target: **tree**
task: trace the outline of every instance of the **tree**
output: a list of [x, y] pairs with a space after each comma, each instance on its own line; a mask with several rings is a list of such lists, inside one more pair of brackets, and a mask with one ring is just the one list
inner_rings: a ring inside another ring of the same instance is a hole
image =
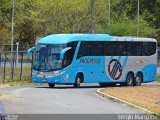
[[[15, 21], [14, 28], [15, 26], [14, 37], [14, 43], [19, 41], [21, 46], [26, 49], [35, 44], [36, 37], [42, 37], [50, 34], [61, 33], [88, 33], [90, 28], [90, 0], [46, 0], [48, 1], [42, 0], [15, 0]], [[110, 30], [111, 30], [110, 35], [128, 36], [135, 36], [137, 27], [137, 0], [111, 0], [111, 26]], [[140, 36], [147, 37], [153, 37], [160, 41], [160, 23], [159, 21], [160, 17], [159, 12], [160, 14], [160, 0], [152, 0], [152, 2], [147, 0], [140, 0]], [[94, 9], [94, 13], [95, 33], [108, 33], [108, 0], [95, 0]], [[11, 4], [10, 0], [0, 0], [0, 28], [1, 40], [6, 43], [10, 43], [11, 21]]]
[[21, 44], [23, 48], [29, 48], [30, 46], [35, 44], [35, 40], [38, 33], [39, 29], [38, 23], [41, 22], [41, 19], [39, 19], [40, 11], [37, 10], [36, 5], [36, 1], [32, 0], [17, 0], [15, 4], [15, 34], [16, 32], [15, 36], [17, 40]]
[[10, 0], [0, 0], [0, 43], [2, 44], [6, 43], [10, 43], [11, 36], [10, 33], [10, 27], [11, 29], [10, 25], [10, 21], [9, 21], [11, 17], [10, 10], [11, 12]]

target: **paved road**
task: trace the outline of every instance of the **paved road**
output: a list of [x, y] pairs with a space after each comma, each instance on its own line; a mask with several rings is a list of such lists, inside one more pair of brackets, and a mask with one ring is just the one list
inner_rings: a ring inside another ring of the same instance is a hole
[[4, 106], [2, 102], [0, 102], [0, 114], [5, 114], [5, 110]]
[[142, 113], [142, 112], [136, 109], [127, 107], [127, 106], [107, 100], [105, 100], [96, 95], [95, 93], [99, 86], [98, 84], [85, 84], [80, 88], [76, 89], [71, 86], [63, 86], [57, 85], [56, 88], [50, 89], [52, 88], [48, 88], [48, 86], [36, 87], [13, 87], [3, 88], [0, 92], [6, 95], [0, 100], [4, 103], [6, 113], [13, 114], [36, 114], [34, 113], [42, 114], [40, 113], [47, 114], [58, 114], [56, 113], [63, 114], [69, 114], [67, 113], [74, 114], [99, 114], [128, 113]]
[[160, 74], [160, 67], [157, 67], [157, 73]]

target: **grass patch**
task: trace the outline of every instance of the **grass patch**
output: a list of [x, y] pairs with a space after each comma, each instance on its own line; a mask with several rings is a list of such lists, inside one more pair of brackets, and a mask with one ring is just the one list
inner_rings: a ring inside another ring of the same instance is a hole
[[33, 83], [29, 80], [25, 80], [27, 81], [20, 81], [8, 82], [7, 84], [10, 86], [18, 86], [29, 85], [33, 85], [35, 83]]
[[[0, 82], [6, 82], [4, 83], [11, 82], [12, 81], [11, 78], [11, 69], [10, 68], [6, 68], [5, 72], [6, 70], [5, 77], [5, 81], [4, 78], [4, 69], [1, 68], [0, 71]], [[26, 67], [22, 69], [22, 73], [21, 80], [30, 80], [31, 79], [30, 75], [31, 77], [31, 68], [30, 67]], [[20, 76], [21, 70], [20, 68], [15, 68], [14, 70], [13, 77], [13, 81], [17, 81], [20, 80]]]
[[5, 85], [10, 86], [19, 86], [30, 85], [34, 85], [34, 83], [33, 83], [29, 80], [25, 80], [21, 81], [16, 81], [4, 83], [0, 83], [1, 86], [7, 86]]
[[102, 89], [101, 91], [108, 94], [116, 97], [123, 100], [134, 104], [144, 108], [160, 115], [160, 86], [141, 86], [139, 87], [117, 87]]
[[160, 74], [157, 74], [157, 81], [159, 81], [160, 83]]

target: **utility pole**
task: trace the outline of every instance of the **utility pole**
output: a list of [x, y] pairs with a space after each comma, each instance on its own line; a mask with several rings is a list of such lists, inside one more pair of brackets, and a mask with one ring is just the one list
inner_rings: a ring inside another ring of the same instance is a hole
[[94, 33], [94, 0], [91, 0], [91, 7], [90, 11], [91, 15], [90, 18], [90, 33]]
[[108, 35], [110, 32], [110, 0], [108, 0]]
[[14, 60], [13, 61], [14, 57], [13, 59], [14, 56], [12, 52], [13, 52], [13, 47], [14, 33], [14, 0], [11, 0], [12, 14], [12, 21], [11, 25], [12, 23], [11, 32], [12, 33], [11, 40], [11, 78], [13, 81], [13, 76], [14, 62], [13, 64]]
[[18, 52], [19, 54], [19, 42], [16, 42], [16, 65], [18, 65], [18, 60], [19, 56]]
[[139, 0], [138, 0], [137, 13], [137, 38], [139, 35]]
[[11, 43], [11, 53], [13, 50], [13, 46], [14, 34], [14, 0], [11, 1], [12, 7], [12, 29], [11, 27], [12, 31], [11, 29], [12, 34]]

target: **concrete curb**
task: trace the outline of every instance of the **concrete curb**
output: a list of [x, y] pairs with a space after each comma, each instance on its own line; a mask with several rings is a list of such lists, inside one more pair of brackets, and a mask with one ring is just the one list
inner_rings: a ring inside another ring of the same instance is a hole
[[129, 102], [127, 102], [125, 101], [110, 95], [102, 92], [101, 91], [103, 88], [99, 89], [98, 89], [96, 93], [101, 97], [106, 98], [115, 102], [116, 102], [120, 103], [125, 104], [130, 107], [132, 107], [144, 112], [144, 113], [151, 114], [155, 114], [156, 116], [156, 113], [154, 113], [146, 109], [136, 105]]
[[0, 88], [5, 88], [10, 86], [7, 84], [2, 84], [4, 85], [0, 85]]

